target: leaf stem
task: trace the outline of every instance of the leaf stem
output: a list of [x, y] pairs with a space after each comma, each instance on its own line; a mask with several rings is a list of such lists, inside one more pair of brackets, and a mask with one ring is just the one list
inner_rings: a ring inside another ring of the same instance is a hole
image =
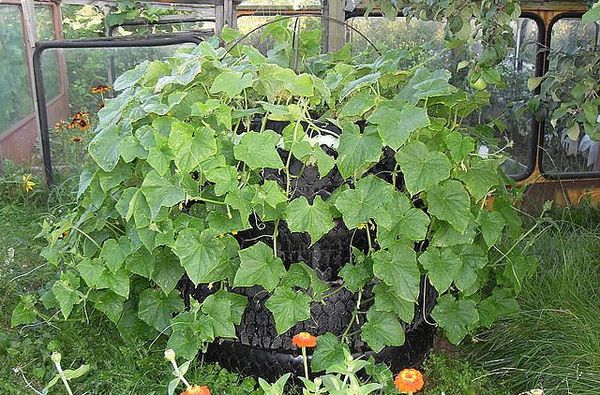
[[197, 197], [191, 197], [187, 200], [196, 201], [203, 201], [203, 202], [215, 204], [220, 205], [228, 205], [224, 202], [218, 201], [206, 198], [199, 196], [195, 196]]
[[173, 359], [171, 362], [173, 366], [174, 370], [177, 375], [178, 378], [183, 382], [186, 387], [186, 388], [190, 388], [191, 386], [187, 380], [185, 379], [184, 375], [182, 375], [180, 370], [175, 360]]
[[362, 296], [362, 289], [360, 289], [358, 295], [357, 302], [352, 314], [352, 316], [348, 325], [342, 335], [342, 339], [346, 338], [356, 318], [357, 317], [361, 302]]
[[302, 351], [304, 370], [306, 379], [309, 380], [308, 363], [307, 356], [306, 347], [302, 347]]
[[69, 385], [68, 380], [64, 372], [61, 367], [60, 362], [54, 362], [54, 364], [63, 383], [69, 395], [73, 395], [73, 393]]

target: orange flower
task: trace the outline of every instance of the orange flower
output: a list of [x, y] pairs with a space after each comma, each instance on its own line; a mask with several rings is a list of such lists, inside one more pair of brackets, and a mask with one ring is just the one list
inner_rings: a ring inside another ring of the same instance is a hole
[[99, 85], [91, 88], [91, 93], [95, 94], [99, 94], [108, 92], [112, 89], [110, 86], [106, 85]]
[[305, 332], [301, 332], [292, 337], [292, 342], [296, 347], [305, 348], [313, 348], [316, 346], [317, 342], [317, 337], [314, 336], [309, 333]]
[[55, 125], [55, 129], [61, 129], [67, 126], [64, 120], [62, 120], [58, 121]]
[[412, 394], [417, 392], [421, 390], [424, 385], [424, 381], [423, 376], [421, 372], [415, 369], [402, 369], [396, 377], [394, 381], [395, 386], [397, 390], [401, 393], [408, 394]]
[[208, 386], [193, 386], [188, 388], [183, 392], [182, 391], [181, 395], [212, 395]]
[[73, 115], [71, 122], [66, 126], [70, 129], [73, 129], [78, 128], [85, 131], [85, 130], [89, 129], [90, 126], [89, 121], [89, 113], [80, 111]]
[[75, 136], [71, 138], [71, 141], [76, 143], [80, 143], [83, 139], [83, 138], [79, 136]]

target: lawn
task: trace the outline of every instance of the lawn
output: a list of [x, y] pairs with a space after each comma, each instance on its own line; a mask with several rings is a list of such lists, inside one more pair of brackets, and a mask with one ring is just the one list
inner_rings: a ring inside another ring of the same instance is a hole
[[[600, 277], [600, 215], [597, 209], [557, 210], [543, 233], [531, 237], [532, 250], [540, 263], [534, 280], [525, 284], [519, 299], [523, 310], [478, 334], [458, 348], [448, 347], [442, 340], [422, 367], [427, 383], [424, 394], [488, 394], [493, 395], [526, 393], [532, 388], [543, 388], [546, 394], [596, 394], [600, 383], [600, 320], [598, 284]], [[152, 342], [140, 343], [130, 339], [123, 339], [110, 321], [93, 309], [88, 312], [87, 320], [68, 319], [40, 314], [40, 324], [11, 327], [12, 311], [24, 295], [41, 294], [55, 281], [56, 269], [39, 256], [45, 240], [36, 237], [44, 221], [55, 221], [70, 207], [69, 188], [65, 186], [49, 193], [37, 184], [33, 193], [25, 193], [20, 190], [21, 176], [17, 169], [15, 174], [4, 177], [1, 182], [0, 215], [0, 295], [2, 302], [0, 321], [0, 394], [34, 393], [33, 388], [40, 390], [55, 374], [50, 356], [55, 350], [62, 353], [63, 368], [76, 368], [82, 364], [90, 365], [90, 372], [71, 383], [76, 394], [164, 394], [172, 373], [163, 355], [167, 340], [161, 337]], [[188, 378], [191, 382], [210, 386], [214, 394], [263, 394], [256, 379], [242, 376], [198, 359], [191, 366]], [[59, 394], [64, 390], [57, 385], [49, 392]], [[295, 389], [288, 387], [287, 393], [296, 393]]]
[[[71, 382], [75, 394], [165, 394], [172, 371], [163, 356], [167, 341], [163, 336], [152, 342], [140, 343], [130, 339], [123, 339], [110, 321], [103, 315], [92, 309], [88, 310], [87, 320], [71, 319], [65, 321], [57, 315], [50, 316], [40, 313], [40, 324], [12, 327], [13, 310], [25, 295], [42, 295], [56, 279], [56, 268], [39, 256], [45, 240], [36, 237], [44, 221], [56, 221], [71, 205], [68, 183], [50, 193], [42, 188], [38, 179], [33, 193], [22, 192], [22, 171], [14, 168], [14, 173], [0, 178], [0, 222], [2, 231], [0, 235], [0, 292], [2, 303], [0, 318], [0, 394], [18, 394], [39, 392], [55, 374], [51, 354], [56, 351], [61, 352], [63, 369], [74, 369], [85, 363], [90, 366], [90, 372]], [[453, 349], [450, 354], [441, 349], [434, 351], [422, 367], [426, 378], [425, 394], [461, 395], [466, 394], [509, 394], [494, 383], [480, 365], [465, 359], [459, 350]], [[210, 386], [213, 394], [263, 394], [256, 379], [225, 370], [217, 365], [204, 363], [199, 359], [191, 365], [187, 378], [192, 382]], [[57, 384], [49, 393], [54, 394], [67, 393]], [[290, 385], [286, 390], [286, 394], [298, 393]]]

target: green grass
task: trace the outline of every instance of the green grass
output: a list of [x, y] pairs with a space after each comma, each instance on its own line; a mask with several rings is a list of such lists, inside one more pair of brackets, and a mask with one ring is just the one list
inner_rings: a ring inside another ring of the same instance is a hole
[[[34, 237], [39, 233], [43, 219], [56, 220], [71, 207], [68, 184], [49, 193], [40, 188], [41, 180], [37, 180], [36, 192], [27, 194], [21, 190], [22, 171], [12, 168], [12, 173], [0, 180], [0, 339], [0, 395], [34, 393], [25, 381], [39, 390], [56, 374], [49, 355], [54, 351], [61, 351], [63, 369], [76, 368], [82, 364], [90, 364], [90, 372], [71, 383], [76, 394], [100, 395], [153, 394], [165, 394], [167, 384], [172, 377], [170, 367], [163, 357], [165, 338], [152, 343], [132, 344], [123, 340], [114, 326], [101, 314], [89, 310], [89, 322], [73, 319], [65, 321], [56, 316], [52, 321], [15, 328], [10, 327], [12, 311], [19, 301], [21, 295], [39, 294], [48, 289], [55, 279], [57, 270], [38, 255], [45, 242]], [[424, 367], [427, 382], [425, 395], [505, 395], [478, 366], [459, 357], [433, 354]], [[262, 394], [254, 378], [246, 378], [211, 364], [203, 364], [199, 361], [192, 366], [187, 376], [192, 383], [210, 386], [213, 394], [241, 395], [246, 394]], [[64, 389], [58, 384], [49, 394], [65, 394]], [[287, 388], [285, 394], [299, 393], [297, 389]]]
[[[0, 181], [0, 304], [0, 394], [7, 395], [33, 393], [27, 386], [26, 381], [39, 390], [54, 376], [55, 372], [49, 355], [54, 351], [61, 351], [63, 368], [75, 368], [82, 364], [89, 364], [92, 370], [86, 375], [73, 381], [72, 386], [76, 394], [165, 394], [168, 382], [172, 379], [170, 366], [164, 358], [165, 340], [161, 339], [153, 343], [137, 344], [126, 343], [119, 335], [113, 324], [100, 314], [90, 311], [89, 322], [54, 319], [51, 324], [44, 323], [16, 328], [10, 326], [11, 314], [21, 295], [39, 293], [48, 288], [55, 279], [57, 269], [45, 262], [38, 254], [43, 246], [43, 240], [33, 238], [39, 233], [43, 219], [55, 219], [68, 209], [70, 200], [64, 191], [50, 194], [41, 189], [39, 179], [35, 194], [24, 194], [20, 188], [20, 175], [13, 174]], [[209, 385], [215, 394], [256, 394], [256, 381], [227, 371], [215, 365], [199, 363], [193, 364], [187, 376], [190, 382]], [[49, 394], [63, 394], [65, 390], [57, 384]]]
[[516, 393], [534, 388], [542, 388], [549, 394], [597, 395], [600, 389], [600, 211], [591, 207], [559, 213], [564, 220], [559, 221], [558, 227], [540, 236], [535, 243], [532, 251], [540, 261], [535, 277], [525, 285], [520, 300], [522, 308], [521, 312], [501, 322], [479, 336], [480, 342], [473, 347], [473, 356]]
[[424, 366], [424, 373], [427, 380], [425, 389], [423, 393], [425, 395], [510, 395], [511, 393], [499, 386], [482, 367], [467, 360], [462, 356], [455, 356], [451, 357], [444, 354], [432, 354], [428, 358]]

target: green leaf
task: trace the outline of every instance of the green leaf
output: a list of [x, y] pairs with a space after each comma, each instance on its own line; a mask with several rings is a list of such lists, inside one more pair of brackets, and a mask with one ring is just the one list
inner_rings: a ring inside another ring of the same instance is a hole
[[167, 348], [173, 349], [178, 357], [188, 360], [194, 359], [203, 343], [211, 341], [215, 338], [212, 326], [207, 316], [198, 314], [197, 311], [192, 310], [178, 314], [172, 321], [172, 331], [167, 344]]
[[220, 271], [220, 257], [224, 250], [224, 246], [217, 238], [215, 232], [209, 229], [199, 232], [197, 229], [189, 228], [181, 231], [175, 243], [174, 251], [179, 258], [181, 263], [190, 279], [195, 285], [202, 283], [207, 283], [221, 280], [225, 277], [219, 278]]
[[481, 301], [477, 307], [479, 316], [479, 324], [483, 327], [491, 328], [490, 327], [498, 318], [519, 312], [519, 306], [515, 298], [510, 292], [509, 290], [503, 289], [495, 289], [491, 296]]
[[234, 286], [250, 287], [255, 285], [259, 285], [271, 292], [277, 285], [286, 272], [282, 260], [274, 255], [272, 248], [261, 242], [259, 242], [250, 247], [239, 251], [239, 255], [241, 262], [240, 267], [235, 275]]
[[476, 201], [485, 198], [493, 188], [501, 184], [501, 183], [498, 173], [498, 163], [493, 160], [488, 160], [478, 159], [466, 171], [462, 171], [457, 174], [456, 178], [463, 182]]
[[367, 112], [375, 106], [377, 97], [368, 91], [362, 91], [355, 95], [350, 98], [341, 108], [339, 114], [338, 113], [339, 118], [350, 117], [361, 117]]
[[11, 320], [11, 327], [15, 327], [20, 325], [29, 324], [33, 323], [37, 321], [37, 310], [35, 307], [35, 297], [32, 295], [24, 295], [20, 297], [20, 301], [14, 309], [12, 313]]
[[475, 147], [475, 140], [468, 136], [464, 136], [460, 133], [454, 130], [453, 132], [446, 134], [444, 138], [447, 147], [448, 147], [451, 156], [455, 163], [460, 163], [466, 158], [468, 154], [474, 151]]
[[444, 293], [450, 286], [456, 277], [462, 263], [459, 257], [449, 248], [440, 248], [430, 247], [419, 257], [419, 261], [427, 272], [430, 283], [435, 287], [439, 294]]
[[487, 256], [479, 246], [472, 244], [474, 245], [461, 245], [453, 247], [456, 255], [460, 257], [461, 266], [458, 269], [455, 275], [455, 283], [458, 289], [459, 289], [465, 293], [476, 283], [479, 271], [487, 265], [488, 261]]
[[303, 292], [295, 291], [290, 288], [281, 286], [276, 288], [274, 292], [265, 303], [265, 305], [273, 315], [278, 336], [287, 331], [293, 326], [299, 322], [310, 319], [310, 310], [311, 298]]
[[352, 93], [366, 86], [374, 84], [381, 77], [381, 73], [378, 72], [374, 73], [368, 74], [355, 80], [350, 82], [344, 87], [340, 93], [340, 100], [348, 96]]
[[372, 307], [367, 314], [367, 321], [363, 324], [361, 332], [361, 339], [365, 341], [374, 352], [380, 352], [385, 346], [402, 346], [405, 341], [405, 335], [402, 327], [396, 316], [392, 313], [377, 311]]
[[333, 333], [326, 333], [318, 337], [317, 345], [311, 359], [311, 368], [313, 372], [325, 371], [329, 367], [337, 364], [341, 364], [345, 362], [345, 356], [344, 349], [349, 353], [350, 351], [347, 345], [339, 340]]
[[283, 395], [287, 381], [288, 381], [292, 373], [287, 373], [282, 376], [274, 383], [270, 384], [263, 379], [259, 377], [259, 384], [261, 388], [265, 395]]
[[121, 269], [115, 273], [113, 273], [109, 270], [104, 270], [97, 282], [96, 288], [99, 289], [107, 288], [110, 289], [117, 294], [124, 297], [124, 298], [128, 298], [130, 289], [130, 278], [131, 274], [125, 269]]
[[407, 301], [399, 297], [395, 291], [389, 286], [384, 283], [378, 283], [372, 288], [375, 295], [374, 307], [376, 311], [390, 312], [395, 313], [402, 321], [409, 323], [413, 321], [415, 309], [415, 303]]
[[77, 270], [79, 271], [80, 275], [88, 286], [88, 287], [93, 288], [96, 286], [102, 275], [105, 269], [100, 259], [96, 258], [94, 259], [84, 258], [77, 266]]
[[458, 345], [470, 331], [474, 329], [479, 320], [479, 316], [477, 310], [475, 302], [471, 300], [457, 300], [451, 295], [448, 294], [438, 297], [437, 303], [431, 314], [438, 324], [444, 331], [451, 343]]
[[481, 210], [479, 215], [478, 222], [480, 226], [481, 232], [485, 242], [489, 249], [498, 242], [502, 236], [502, 232], [506, 224], [504, 218], [499, 212], [493, 211], [489, 212], [485, 210]]
[[170, 324], [172, 315], [183, 310], [183, 300], [175, 290], [166, 296], [161, 290], [147, 289], [140, 294], [139, 299], [138, 315], [140, 319], [160, 332], [164, 331]]
[[235, 325], [239, 325], [244, 311], [246, 307], [247, 301], [246, 297], [229, 292], [221, 290], [216, 293], [208, 296], [202, 304], [202, 311], [207, 314], [211, 326], [212, 326], [215, 337], [236, 338]]
[[214, 191], [217, 196], [225, 195], [226, 193], [235, 191], [238, 187], [238, 173], [236, 168], [232, 166], [226, 166], [224, 167], [219, 167], [208, 170], [205, 174], [208, 181], [215, 184]]
[[595, 5], [582, 16], [582, 21], [584, 24], [596, 22], [600, 21], [600, 6], [598, 6], [597, 1]]
[[123, 310], [123, 305], [125, 301], [125, 298], [111, 291], [97, 291], [89, 295], [91, 299], [94, 303], [94, 308], [102, 312], [115, 324], [118, 322], [121, 317]]
[[268, 130], [263, 132], [248, 132], [243, 134], [239, 142], [234, 148], [234, 154], [235, 158], [244, 162], [252, 169], [267, 168], [280, 169], [285, 167], [277, 151], [276, 147], [281, 137], [273, 131]]
[[380, 247], [385, 248], [396, 242], [399, 239], [405, 239], [413, 241], [420, 241], [426, 238], [430, 222], [430, 218], [423, 210], [415, 208], [408, 198], [404, 194], [394, 193], [394, 199], [388, 209], [393, 222], [393, 226], [389, 230], [381, 226], [377, 228], [377, 240]]
[[470, 208], [471, 201], [468, 193], [459, 181], [452, 180], [448, 180], [439, 185], [430, 186], [427, 190], [427, 205], [430, 213], [439, 219], [446, 221], [459, 232], [465, 232], [471, 219]]
[[415, 195], [427, 188], [440, 182], [446, 179], [450, 176], [451, 164], [447, 157], [441, 152], [430, 150], [428, 146], [421, 142], [417, 141], [408, 144], [402, 147], [395, 156], [403, 174], [407, 189], [411, 195]]
[[420, 272], [417, 264], [415, 251], [409, 243], [398, 242], [388, 248], [388, 250], [381, 250], [373, 254], [373, 272], [375, 276], [391, 287], [398, 296], [406, 301], [417, 302], [420, 288]]
[[231, 322], [235, 325], [240, 325], [248, 302], [248, 299], [244, 296], [236, 293], [219, 290], [214, 294], [216, 298], [228, 300], [230, 303], [231, 308], [230, 313]]
[[355, 228], [362, 224], [367, 223], [371, 218], [379, 225], [388, 229], [393, 225], [392, 218], [388, 209], [393, 200], [394, 196], [397, 192], [391, 184], [373, 175], [369, 175], [356, 182], [355, 189], [348, 189], [339, 194], [335, 202], [335, 206], [340, 212], [345, 223], [348, 228]]
[[113, 85], [113, 89], [116, 91], [124, 90], [133, 86], [144, 77], [145, 74], [148, 67], [149, 61], [145, 60], [134, 68], [125, 72], [116, 79]]
[[319, 196], [315, 197], [311, 206], [305, 196], [301, 196], [293, 200], [288, 204], [285, 215], [285, 219], [291, 232], [308, 232], [311, 238], [311, 244], [316, 243], [321, 237], [329, 232], [334, 227], [333, 218], [334, 215], [330, 204], [326, 202]]
[[476, 226], [474, 221], [470, 221], [465, 232], [461, 233], [445, 221], [439, 221], [437, 229], [433, 233], [433, 237], [431, 243], [432, 246], [439, 247], [447, 247], [462, 244], [472, 243], [474, 241], [476, 234]]
[[382, 106], [377, 108], [368, 119], [369, 123], [377, 125], [378, 132], [384, 144], [396, 150], [403, 145], [414, 131], [426, 127], [430, 124], [429, 118], [425, 109], [408, 104], [406, 104], [399, 110], [395, 108]]
[[241, 94], [244, 89], [251, 87], [253, 82], [252, 75], [228, 70], [225, 70], [216, 77], [210, 89], [210, 93], [218, 93], [223, 92], [229, 97], [233, 98]]
[[65, 377], [70, 381], [71, 380], [76, 379], [84, 375], [89, 372], [91, 366], [87, 365], [81, 365], [80, 367], [74, 370], [70, 369], [65, 369], [64, 372]]
[[194, 170], [204, 161], [217, 153], [217, 142], [214, 136], [215, 132], [210, 128], [205, 126], [195, 127], [189, 124], [177, 122], [172, 124], [172, 130], [168, 140], [169, 146], [174, 153], [176, 167], [183, 173], [188, 173]]
[[169, 249], [164, 249], [157, 257], [155, 266], [151, 276], [152, 280], [160, 287], [165, 294], [168, 294], [175, 289], [175, 287], [184, 274], [185, 270], [181, 265], [177, 256], [172, 253]]
[[544, 79], [546, 77], [542, 76], [540, 77], [530, 77], [527, 82], [527, 87], [529, 91], [534, 91], [541, 83]]
[[415, 74], [404, 89], [397, 95], [398, 98], [407, 100], [416, 104], [419, 100], [431, 97], [446, 96], [458, 90], [448, 82], [452, 74], [447, 70], [439, 69], [432, 72], [421, 66], [415, 73]]
[[272, 180], [265, 180], [262, 185], [256, 186], [254, 196], [251, 202], [255, 205], [266, 205], [272, 208], [277, 208], [278, 205], [287, 201], [287, 198], [284, 192], [276, 181]]
[[150, 252], [142, 247], [135, 252], [127, 257], [125, 260], [125, 265], [126, 269], [133, 273], [137, 274], [146, 278], [150, 279], [155, 269], [156, 264], [155, 255], [150, 253]]
[[159, 175], [164, 176], [171, 168], [171, 163], [175, 156], [168, 144], [168, 139], [161, 136], [157, 136], [155, 145], [149, 148], [147, 157], [146, 162], [152, 166], [156, 170]]
[[306, 290], [312, 290], [312, 295], [314, 300], [319, 301], [321, 300], [324, 292], [330, 289], [328, 285], [320, 279], [315, 270], [310, 267], [303, 262], [299, 262], [291, 264], [286, 274], [282, 279], [280, 286], [292, 287], [297, 287]]
[[364, 287], [367, 282], [371, 279], [373, 275], [372, 262], [370, 258], [366, 257], [358, 250], [353, 247], [353, 254], [355, 257], [355, 263], [346, 263], [340, 270], [338, 275], [344, 280], [344, 286], [352, 292], [357, 292]]
[[51, 289], [54, 296], [58, 302], [60, 307], [61, 312], [66, 320], [67, 320], [73, 309], [73, 307], [81, 301], [81, 298], [75, 287], [72, 286], [76, 285], [72, 283], [64, 275], [61, 275], [61, 280], [55, 282]]
[[118, 127], [114, 123], [101, 129], [94, 137], [90, 143], [88, 149], [89, 154], [100, 167], [103, 170], [110, 173], [116, 166], [119, 160], [121, 139]]
[[115, 274], [122, 266], [126, 258], [130, 252], [130, 246], [128, 241], [126, 237], [121, 237], [118, 241], [114, 239], [109, 239], [104, 242], [101, 249], [100, 253], [100, 257], [109, 269]]
[[364, 133], [360, 133], [358, 125], [351, 123], [342, 123], [343, 132], [341, 133], [339, 141], [337, 167], [344, 178], [348, 178], [352, 176], [359, 176], [374, 164], [378, 162], [383, 148], [383, 143], [374, 127], [367, 127]]
[[153, 219], [156, 218], [161, 207], [170, 207], [174, 206], [185, 199], [185, 193], [178, 183], [173, 183], [171, 177], [161, 177], [155, 170], [151, 170], [146, 176], [140, 189], [143, 194], [150, 209], [151, 213]]

